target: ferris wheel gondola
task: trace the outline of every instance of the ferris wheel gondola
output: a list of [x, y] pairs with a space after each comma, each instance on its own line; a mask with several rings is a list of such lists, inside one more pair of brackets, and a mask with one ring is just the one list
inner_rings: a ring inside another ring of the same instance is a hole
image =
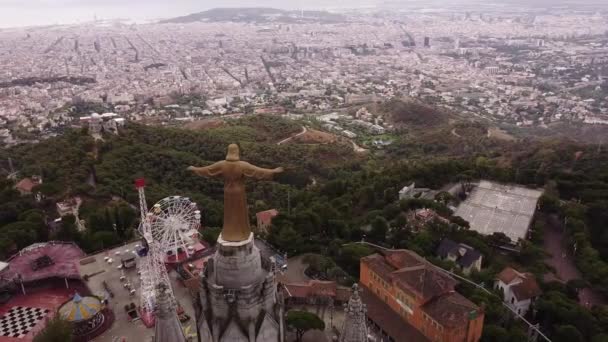
[[192, 202], [189, 198], [180, 196], [171, 196], [163, 199], [156, 203], [150, 210], [146, 218], [148, 220], [151, 237], [158, 246], [161, 252], [167, 255], [178, 255], [182, 253], [190, 254], [191, 245], [196, 241], [193, 237], [197, 235], [200, 227], [201, 212], [197, 209], [196, 203]]
[[171, 282], [166, 267], [166, 262], [176, 262], [189, 258], [193, 243], [198, 240], [196, 235], [200, 226], [201, 215], [194, 202], [185, 197], [173, 196], [162, 199], [148, 211], [145, 196], [145, 179], [136, 180], [139, 197], [141, 218], [139, 231], [143, 239], [142, 248], [138, 265], [138, 272], [140, 276], [140, 297], [142, 312], [142, 320], [147, 327], [154, 326], [154, 311], [156, 307], [156, 291], [159, 285], [165, 285], [172, 302], [174, 299]]

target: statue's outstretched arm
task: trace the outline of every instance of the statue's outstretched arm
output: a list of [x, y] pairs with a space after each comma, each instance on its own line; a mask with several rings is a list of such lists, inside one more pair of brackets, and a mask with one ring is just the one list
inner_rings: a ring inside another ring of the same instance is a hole
[[222, 166], [224, 162], [225, 161], [219, 161], [209, 166], [203, 167], [198, 167], [190, 166], [186, 169], [192, 171], [196, 174], [200, 176], [209, 177], [213, 177], [220, 176], [222, 173]]
[[283, 172], [283, 168], [281, 167], [273, 169], [267, 169], [258, 167], [250, 164], [246, 162], [240, 162], [243, 168], [243, 174], [247, 177], [253, 178], [261, 180], [266, 179], [270, 179], [274, 176], [272, 175]]

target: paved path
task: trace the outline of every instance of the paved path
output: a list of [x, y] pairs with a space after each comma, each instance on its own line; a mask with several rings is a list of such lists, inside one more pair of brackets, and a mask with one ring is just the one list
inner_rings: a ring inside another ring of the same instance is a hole
[[295, 138], [304, 134], [307, 132], [307, 128], [304, 126], [302, 126], [302, 130], [301, 132], [291, 136], [278, 142], [277, 145], [280, 145], [288, 142]]
[[313, 330], [305, 333], [302, 339], [303, 342], [326, 342], [330, 341], [327, 336], [327, 333], [323, 331], [317, 330]]
[[[544, 236], [544, 249], [551, 255], [547, 258], [546, 262], [555, 269], [556, 274], [551, 274], [546, 278], [558, 280], [565, 283], [574, 279], [583, 279], [575, 264], [571, 246], [564, 246], [565, 236], [562, 223], [555, 217], [547, 217], [547, 227]], [[605, 298], [595, 291], [590, 288], [585, 288], [580, 290], [579, 295], [579, 303], [588, 308], [594, 305], [606, 304]]]
[[359, 146], [353, 141], [351, 139], [352, 147], [353, 145], [353, 150], [357, 153], [363, 153], [367, 152], [367, 149], [363, 148]]
[[289, 258], [287, 263], [288, 267], [286, 271], [281, 275], [281, 281], [285, 283], [291, 283], [308, 282], [310, 279], [304, 272], [308, 266], [308, 265], [303, 262], [305, 255], [302, 255], [291, 258]]

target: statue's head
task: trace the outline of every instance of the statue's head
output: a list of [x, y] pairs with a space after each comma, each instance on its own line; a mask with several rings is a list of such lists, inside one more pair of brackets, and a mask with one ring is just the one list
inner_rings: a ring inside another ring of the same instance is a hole
[[226, 158], [227, 161], [238, 161], [240, 160], [239, 153], [239, 148], [237, 144], [231, 144], [228, 146], [228, 150]]

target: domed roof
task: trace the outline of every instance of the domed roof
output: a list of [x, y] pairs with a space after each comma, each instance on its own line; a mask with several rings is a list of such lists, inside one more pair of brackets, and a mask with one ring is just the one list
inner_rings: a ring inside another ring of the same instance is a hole
[[76, 293], [71, 301], [64, 304], [59, 310], [59, 314], [65, 319], [71, 322], [77, 322], [84, 321], [90, 319], [96, 315], [101, 309], [101, 302], [98, 298], [89, 296], [83, 297]]

